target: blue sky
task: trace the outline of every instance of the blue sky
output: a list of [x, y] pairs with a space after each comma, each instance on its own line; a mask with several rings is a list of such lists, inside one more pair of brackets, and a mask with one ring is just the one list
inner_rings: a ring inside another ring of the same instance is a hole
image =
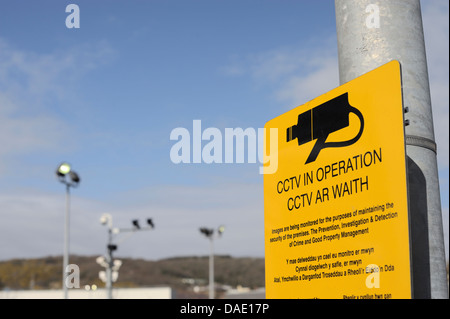
[[[82, 178], [80, 186], [72, 191], [71, 230], [71, 253], [92, 255], [105, 253], [106, 230], [98, 221], [102, 213], [111, 213], [116, 227], [129, 227], [131, 220], [152, 217], [156, 225], [155, 231], [138, 233], [120, 244], [117, 255], [154, 259], [182, 255], [203, 255], [208, 253], [208, 244], [198, 231], [200, 226], [215, 227], [225, 223], [227, 232], [215, 243], [217, 253], [238, 256], [264, 256], [262, 175], [258, 174], [260, 164], [200, 164], [176, 165], [171, 162], [169, 154], [174, 141], [168, 139], [173, 128], [184, 127], [191, 131], [193, 120], [200, 119], [203, 127], [260, 128], [269, 120], [339, 85], [334, 1], [213, 1], [199, 0], [177, 1], [0, 1], [0, 203], [2, 219], [0, 233], [0, 259], [61, 255], [63, 246], [64, 187], [56, 179], [54, 172], [60, 161], [69, 161]], [[441, 0], [422, 1], [437, 143], [441, 192], [447, 250], [448, 244], [448, 2]], [[76, 3], [80, 9], [80, 29], [66, 29], [66, 5]]]

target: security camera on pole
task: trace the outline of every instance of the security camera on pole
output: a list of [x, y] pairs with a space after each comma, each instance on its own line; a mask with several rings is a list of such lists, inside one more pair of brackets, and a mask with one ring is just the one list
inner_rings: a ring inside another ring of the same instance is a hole
[[[200, 232], [206, 236], [210, 241], [210, 246], [209, 267], [209, 299], [214, 299], [214, 260], [213, 245], [214, 233], [214, 229], [207, 228], [205, 227], [200, 227]], [[217, 234], [220, 237], [226, 228], [223, 225], [218, 228]]]
[[106, 213], [101, 216], [100, 220], [101, 224], [108, 226], [108, 236], [107, 253], [106, 257], [102, 256], [98, 257], [96, 261], [99, 265], [105, 267], [106, 271], [100, 271], [99, 276], [102, 281], [106, 283], [107, 295], [107, 299], [112, 299], [112, 283], [116, 281], [118, 277], [118, 271], [121, 265], [122, 265], [122, 261], [113, 259], [113, 252], [118, 249], [118, 244], [122, 242], [130, 236], [123, 238], [119, 243], [113, 244], [113, 236], [128, 232], [132, 234], [137, 231], [150, 230], [154, 228], [154, 225], [152, 219], [147, 219], [148, 227], [141, 227], [138, 220], [133, 220], [132, 222], [133, 228], [113, 228], [112, 221], [112, 216]]

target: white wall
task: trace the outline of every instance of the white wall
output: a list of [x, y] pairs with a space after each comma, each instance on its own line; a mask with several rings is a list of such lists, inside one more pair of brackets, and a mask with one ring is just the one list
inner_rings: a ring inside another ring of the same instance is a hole
[[[153, 287], [151, 288], [113, 288], [113, 299], [173, 299], [172, 290], [170, 287]], [[63, 290], [4, 290], [0, 292], [0, 299], [63, 299]], [[105, 289], [90, 290], [88, 291], [83, 288], [78, 289], [69, 289], [68, 294], [68, 299], [106, 299], [107, 293]]]

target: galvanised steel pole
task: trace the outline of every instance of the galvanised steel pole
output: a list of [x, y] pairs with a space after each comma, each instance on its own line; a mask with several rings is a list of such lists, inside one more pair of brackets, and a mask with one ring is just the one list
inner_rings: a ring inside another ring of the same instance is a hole
[[215, 298], [214, 278], [214, 255], [213, 240], [213, 236], [210, 236], [210, 247], [209, 266], [209, 299], [213, 299]]
[[106, 281], [107, 299], [112, 299], [112, 277], [113, 257], [112, 253], [113, 251], [112, 234], [112, 230], [111, 226], [108, 230], [108, 237], [107, 254], [106, 261], [108, 265], [106, 269]]
[[420, 1], [416, 0], [335, 0], [340, 83], [343, 84], [392, 60], [397, 60], [401, 63], [404, 106], [410, 110], [405, 116], [409, 123], [405, 130], [408, 162], [409, 196], [413, 278], [413, 298], [448, 298], [442, 218], [433, 122], [424, 37]]
[[63, 283], [64, 299], [68, 299], [68, 290], [67, 275], [68, 277], [67, 267], [69, 263], [69, 240], [70, 236], [69, 232], [70, 228], [70, 184], [66, 183], [66, 200], [65, 223], [64, 240], [63, 267]]

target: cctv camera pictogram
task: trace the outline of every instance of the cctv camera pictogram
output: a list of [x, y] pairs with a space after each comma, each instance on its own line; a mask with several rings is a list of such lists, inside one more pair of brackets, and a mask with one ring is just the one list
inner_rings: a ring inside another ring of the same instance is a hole
[[[321, 150], [325, 148], [338, 147], [345, 147], [353, 144], [358, 141], [362, 134], [364, 129], [364, 119], [362, 113], [357, 109], [349, 104], [348, 97], [348, 93], [345, 93], [303, 113], [299, 114], [297, 124], [287, 128], [286, 134], [288, 143], [296, 138], [299, 146], [314, 140], [317, 140], [312, 150], [307, 159], [305, 165], [316, 160]], [[360, 121], [360, 128], [358, 134], [350, 140], [338, 142], [325, 142], [330, 134], [345, 128], [349, 126], [349, 113], [357, 115]]]

